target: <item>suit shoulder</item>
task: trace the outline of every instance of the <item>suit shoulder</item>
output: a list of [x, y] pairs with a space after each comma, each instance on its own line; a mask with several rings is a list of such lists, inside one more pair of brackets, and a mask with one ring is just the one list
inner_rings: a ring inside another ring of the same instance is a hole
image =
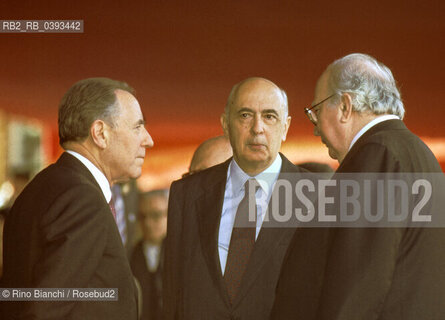
[[348, 168], [348, 170], [355, 169], [361, 172], [365, 168], [370, 172], [441, 172], [440, 167], [433, 153], [421, 139], [404, 126], [393, 128], [390, 127], [384, 130], [375, 130], [370, 134], [360, 138], [347, 155], [341, 166], [342, 169]]
[[282, 159], [282, 163], [281, 172], [286, 173], [309, 173], [309, 171], [299, 166], [294, 164], [281, 153], [278, 155], [280, 155]]
[[416, 135], [409, 130], [400, 120], [390, 120], [377, 125], [369, 130], [369, 134], [365, 133], [357, 142], [358, 145], [363, 144], [376, 144], [381, 145], [388, 149], [412, 148], [414, 146], [422, 148], [428, 148], [424, 142]]
[[27, 199], [31, 194], [35, 196], [39, 195], [44, 196], [48, 201], [52, 197], [56, 197], [72, 189], [76, 189], [86, 193], [94, 194], [100, 196], [102, 193], [99, 186], [94, 183], [90, 178], [80, 171], [73, 170], [72, 168], [61, 166], [56, 163], [49, 166], [37, 174], [28, 184], [22, 192]]

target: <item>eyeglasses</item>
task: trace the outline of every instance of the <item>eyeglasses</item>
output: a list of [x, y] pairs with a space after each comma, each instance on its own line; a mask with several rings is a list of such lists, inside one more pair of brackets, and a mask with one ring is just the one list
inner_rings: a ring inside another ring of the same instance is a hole
[[311, 106], [308, 108], [304, 108], [304, 111], [305, 113], [308, 117], [311, 122], [315, 125], [317, 125], [318, 120], [317, 117], [317, 113], [311, 110], [313, 109], [336, 95], [335, 93], [325, 99], [320, 102], [315, 104], [316, 105]]

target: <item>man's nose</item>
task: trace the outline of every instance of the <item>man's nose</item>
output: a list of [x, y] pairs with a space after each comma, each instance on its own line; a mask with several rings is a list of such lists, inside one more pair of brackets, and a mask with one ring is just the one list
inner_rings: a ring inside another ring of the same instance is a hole
[[256, 115], [253, 120], [252, 130], [254, 134], [260, 134], [264, 132], [264, 124], [263, 120], [261, 116]]
[[144, 126], [144, 137], [142, 141], [142, 146], [146, 148], [150, 148], [153, 147], [154, 143], [154, 142], [151, 136], [148, 132], [146, 128]]

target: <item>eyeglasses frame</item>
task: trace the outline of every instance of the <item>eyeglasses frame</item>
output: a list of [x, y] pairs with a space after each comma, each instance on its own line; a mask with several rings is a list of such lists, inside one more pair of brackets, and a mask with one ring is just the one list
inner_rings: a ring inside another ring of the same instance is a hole
[[309, 107], [305, 107], [304, 110], [305, 113], [311, 122], [316, 126], [318, 122], [319, 121], [315, 118], [317, 117], [312, 110], [313, 109], [322, 104], [326, 101], [333, 97], [337, 95], [336, 92], [328, 97], [317, 103], [316, 104]]

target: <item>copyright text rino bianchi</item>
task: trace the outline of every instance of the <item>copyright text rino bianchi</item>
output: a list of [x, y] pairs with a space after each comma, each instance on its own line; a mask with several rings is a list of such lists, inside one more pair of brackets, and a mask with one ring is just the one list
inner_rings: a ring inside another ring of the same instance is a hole
[[118, 288], [0, 288], [0, 301], [118, 301]]

